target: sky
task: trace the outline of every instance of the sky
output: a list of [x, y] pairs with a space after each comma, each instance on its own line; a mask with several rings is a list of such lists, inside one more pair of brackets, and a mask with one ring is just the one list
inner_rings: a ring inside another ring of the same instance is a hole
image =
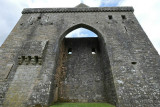
[[[21, 16], [21, 11], [22, 13], [23, 8], [41, 8], [45, 7], [49, 8], [64, 7], [74, 7], [81, 3], [82, 2], [87, 5], [91, 7], [102, 7], [121, 6], [133, 6], [134, 10], [134, 13], [139, 22], [151, 41], [154, 46], [159, 53], [160, 55], [160, 0], [0, 0], [0, 46], [1, 46], [4, 41], [7, 37], [17, 22]], [[77, 33], [78, 36], [87, 36], [86, 30], [82, 29], [78, 29], [71, 33], [74, 37]]]

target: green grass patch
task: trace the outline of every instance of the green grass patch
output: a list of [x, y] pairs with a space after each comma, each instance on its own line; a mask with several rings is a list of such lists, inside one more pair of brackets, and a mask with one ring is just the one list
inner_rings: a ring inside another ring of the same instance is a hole
[[53, 105], [49, 107], [116, 107], [112, 105], [107, 103], [56, 103]]

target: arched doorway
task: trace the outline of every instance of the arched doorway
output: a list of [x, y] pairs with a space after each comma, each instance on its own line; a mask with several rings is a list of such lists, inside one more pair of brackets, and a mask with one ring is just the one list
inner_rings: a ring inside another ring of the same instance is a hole
[[77, 31], [80, 29], [77, 29], [72, 32], [70, 32], [67, 36], [62, 39], [60, 47], [59, 62], [56, 73], [55, 80], [56, 82], [55, 101], [64, 102], [108, 102], [112, 104], [115, 104], [116, 98], [115, 90], [111, 71], [110, 64], [107, 53], [104, 48], [105, 47], [102, 39], [101, 37], [90, 30], [86, 29], [83, 29], [83, 31], [86, 30], [89, 35], [81, 35], [81, 37], [76, 37], [73, 32], [77, 30]]

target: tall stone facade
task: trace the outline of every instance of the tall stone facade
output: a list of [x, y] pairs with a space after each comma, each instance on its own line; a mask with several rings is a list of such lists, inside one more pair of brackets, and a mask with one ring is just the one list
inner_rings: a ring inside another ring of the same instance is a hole
[[[32, 8], [22, 10], [22, 16], [0, 49], [0, 107], [21, 107], [48, 106], [57, 102], [105, 102], [110, 103], [118, 107], [160, 107], [160, 57], [140, 25], [134, 15], [132, 7], [99, 7], [91, 8], [83, 4], [81, 4], [74, 8]], [[80, 27], [91, 30], [98, 35], [98, 37], [78, 38], [64, 38], [68, 33]]]

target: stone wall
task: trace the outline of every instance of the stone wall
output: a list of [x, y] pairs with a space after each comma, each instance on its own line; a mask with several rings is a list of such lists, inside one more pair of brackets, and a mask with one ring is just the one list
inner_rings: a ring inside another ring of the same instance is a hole
[[[111, 69], [109, 74], [106, 80], [110, 78], [114, 82], [108, 83], [114, 88], [116, 93], [113, 97], [117, 98], [116, 102], [116, 106], [119, 107], [148, 106], [151, 107], [160, 106], [160, 85], [159, 87], [160, 79], [160, 60], [159, 56], [157, 52], [149, 40], [147, 36], [139, 24], [133, 13], [133, 8], [129, 7], [126, 8], [122, 7], [111, 7], [105, 7], [103, 8], [69, 8], [60, 9], [30, 9], [24, 10], [22, 16], [6, 40], [3, 44], [0, 49], [0, 106], [10, 106], [12, 103], [12, 107], [17, 107], [17, 104], [22, 107], [27, 106], [31, 106], [35, 105], [42, 106], [40, 105], [47, 106], [53, 102], [56, 85], [55, 82], [56, 69], [58, 65], [58, 58], [60, 51], [60, 44], [65, 36], [71, 31], [77, 28], [83, 27], [88, 29], [94, 32], [98, 35], [99, 40], [101, 46], [105, 53], [101, 57], [106, 57], [107, 60], [103, 60], [104, 66], [100, 69], [106, 69], [106, 62], [110, 62]], [[48, 42], [45, 48], [42, 48], [36, 45], [38, 53], [33, 53], [23, 48], [24, 44], [28, 41], [40, 41], [43, 43]], [[24, 61], [20, 59], [26, 58], [26, 60], [31, 61], [31, 58], [29, 56], [39, 56], [41, 55], [42, 63], [40, 66], [38, 63], [32, 65], [32, 63], [26, 64], [20, 64], [19, 61]], [[28, 55], [27, 57], [19, 57], [24, 49], [24, 55]], [[23, 94], [18, 94], [14, 93], [15, 90]], [[24, 100], [20, 98], [24, 95], [26, 99]], [[26, 86], [23, 93], [22, 87]], [[13, 98], [13, 100], [9, 100]]]
[[[73, 102], [109, 102], [113, 104], [115, 104], [116, 100], [116, 97], [113, 98], [111, 95], [115, 95], [115, 90], [113, 86], [109, 85], [109, 83], [113, 82], [113, 78], [112, 80], [110, 76], [108, 76], [111, 69], [110, 66], [110, 62], [107, 62], [108, 58], [107, 53], [106, 55], [107, 57], [101, 57], [103, 53], [100, 49], [98, 38], [97, 37], [95, 38], [65, 38], [63, 41], [65, 42], [63, 47], [64, 47], [60, 54], [62, 54], [60, 63], [57, 70], [57, 77], [60, 77], [60, 80], [58, 84], [58, 101]], [[103, 67], [103, 59], [104, 61], [109, 66]], [[104, 50], [103, 46], [102, 49]]]

